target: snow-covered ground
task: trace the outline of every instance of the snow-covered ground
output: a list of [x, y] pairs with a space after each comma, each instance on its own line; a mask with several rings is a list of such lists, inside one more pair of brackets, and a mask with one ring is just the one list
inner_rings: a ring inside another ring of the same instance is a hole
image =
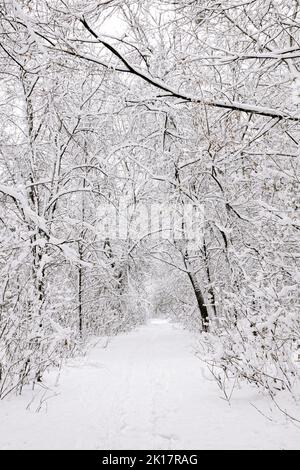
[[[22, 397], [12, 397], [0, 403], [0, 449], [185, 449], [300, 449], [300, 429], [286, 420], [283, 415], [271, 411], [268, 400], [247, 387], [236, 392], [230, 406], [221, 397], [221, 393], [202, 364], [193, 353], [195, 339], [180, 327], [161, 320], [155, 320], [133, 332], [114, 338], [105, 348], [103, 340], [84, 358], [71, 361], [62, 369], [60, 379], [57, 384], [57, 372], [51, 372], [47, 379], [50, 390], [40, 389], [33, 392], [28, 390]], [[255, 407], [267, 415], [271, 421], [258, 412]]]

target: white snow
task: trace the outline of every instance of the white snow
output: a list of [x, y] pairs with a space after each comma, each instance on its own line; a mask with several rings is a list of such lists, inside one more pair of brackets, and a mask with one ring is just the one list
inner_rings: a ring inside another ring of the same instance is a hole
[[[195, 337], [178, 326], [162, 320], [155, 320], [133, 332], [116, 337], [107, 344], [103, 340], [84, 358], [73, 360], [63, 367], [57, 382], [57, 371], [51, 372], [47, 378], [47, 384], [51, 389], [27, 390], [21, 398], [12, 396], [0, 403], [0, 449], [163, 449], [167, 450], [190, 449], [300, 449], [300, 429], [285, 419], [283, 415], [271, 411], [267, 397], [259, 396], [255, 390], [244, 387], [234, 395], [231, 406], [221, 398], [221, 393], [204, 366], [194, 355]], [[258, 412], [254, 406], [270, 417], [271, 421]]]

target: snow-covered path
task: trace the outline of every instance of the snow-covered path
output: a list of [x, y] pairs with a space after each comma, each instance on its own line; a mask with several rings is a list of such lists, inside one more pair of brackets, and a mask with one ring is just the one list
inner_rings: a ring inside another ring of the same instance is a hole
[[275, 416], [277, 421], [271, 422], [257, 412], [250, 402], [264, 412], [271, 414], [266, 405], [266, 399], [247, 389], [238, 392], [230, 406], [222, 399], [216, 384], [212, 381], [199, 360], [193, 354], [194, 338], [178, 326], [162, 321], [152, 321], [148, 325], [128, 334], [122, 335], [112, 340], [105, 349], [100, 343], [86, 358], [71, 361], [63, 368], [59, 384], [54, 386], [56, 372], [49, 375], [50, 391], [40, 390], [33, 393], [27, 391], [24, 396], [0, 402], [0, 449], [168, 449], [205, 449], [224, 448], [229, 449], [300, 448], [300, 430], [290, 423], [285, 423], [283, 416]]

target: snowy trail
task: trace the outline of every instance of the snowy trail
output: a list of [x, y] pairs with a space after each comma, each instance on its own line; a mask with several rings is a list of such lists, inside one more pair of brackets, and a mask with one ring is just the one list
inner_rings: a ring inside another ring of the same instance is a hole
[[[57, 373], [51, 372], [48, 379], [51, 388], [41, 400], [46, 391], [33, 392], [27, 391], [24, 396], [0, 402], [0, 449], [187, 449], [256, 449], [273, 448], [277, 449], [300, 448], [300, 430], [290, 423], [286, 423], [283, 416], [277, 416], [272, 423], [256, 411], [250, 402], [270, 415], [265, 399], [249, 389], [239, 391], [230, 406], [221, 398], [218, 388], [200, 362], [193, 354], [194, 338], [178, 326], [162, 321], [152, 321], [148, 325], [128, 334], [122, 335], [112, 340], [106, 349], [99, 345], [85, 358], [71, 361], [63, 368], [58, 386], [54, 384]], [[29, 410], [25, 407], [30, 403]]]

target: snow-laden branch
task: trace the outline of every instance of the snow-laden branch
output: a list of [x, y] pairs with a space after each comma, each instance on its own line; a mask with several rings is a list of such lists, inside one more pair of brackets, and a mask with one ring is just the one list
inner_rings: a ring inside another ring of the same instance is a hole
[[0, 192], [12, 198], [23, 213], [25, 221], [29, 223], [33, 223], [39, 230], [45, 234], [48, 239], [50, 238], [46, 224], [45, 220], [42, 218], [30, 208], [25, 196], [16, 190], [6, 185], [0, 184]]
[[6, 185], [0, 184], [0, 193], [1, 193], [13, 199], [13, 200], [21, 210], [24, 217], [24, 221], [29, 224], [33, 224], [43, 235], [47, 240], [47, 244], [55, 246], [61, 250], [68, 261], [72, 263], [82, 265], [86, 267], [90, 267], [90, 264], [84, 262], [79, 259], [76, 252], [71, 247], [67, 246], [68, 240], [60, 240], [53, 236], [51, 234], [47, 226], [46, 220], [31, 209], [24, 195], [16, 190]]
[[235, 101], [226, 102], [217, 100], [210, 100], [192, 96], [182, 93], [166, 84], [162, 81], [156, 78], [154, 78], [146, 72], [141, 70], [131, 63], [113, 46], [99, 37], [97, 33], [91, 28], [84, 17], [80, 19], [80, 21], [85, 29], [116, 57], [120, 60], [122, 64], [126, 66], [128, 72], [129, 72], [155, 87], [167, 93], [172, 97], [182, 99], [188, 102], [198, 103], [207, 106], [230, 110], [265, 116], [281, 120], [284, 119], [292, 121], [300, 121], [300, 116], [293, 116], [283, 111], [271, 108], [258, 106], [246, 103], [242, 103]]
[[224, 61], [251, 60], [255, 59], [266, 60], [283, 60], [299, 58], [300, 56], [300, 49], [297, 45], [297, 47], [275, 51], [269, 51], [262, 53], [255, 53], [257, 52], [249, 53], [240, 53], [224, 50], [225, 55], [221, 55], [205, 56], [206, 55], [192, 57], [186, 61], [190, 62], [194, 62], [204, 60], [220, 61]]
[[47, 212], [61, 197], [75, 193], [83, 193], [83, 192], [96, 194], [102, 197], [109, 202], [110, 202], [108, 198], [102, 193], [99, 191], [92, 188], [73, 188], [75, 189], [71, 189], [63, 191], [55, 195], [49, 202], [46, 208]]

